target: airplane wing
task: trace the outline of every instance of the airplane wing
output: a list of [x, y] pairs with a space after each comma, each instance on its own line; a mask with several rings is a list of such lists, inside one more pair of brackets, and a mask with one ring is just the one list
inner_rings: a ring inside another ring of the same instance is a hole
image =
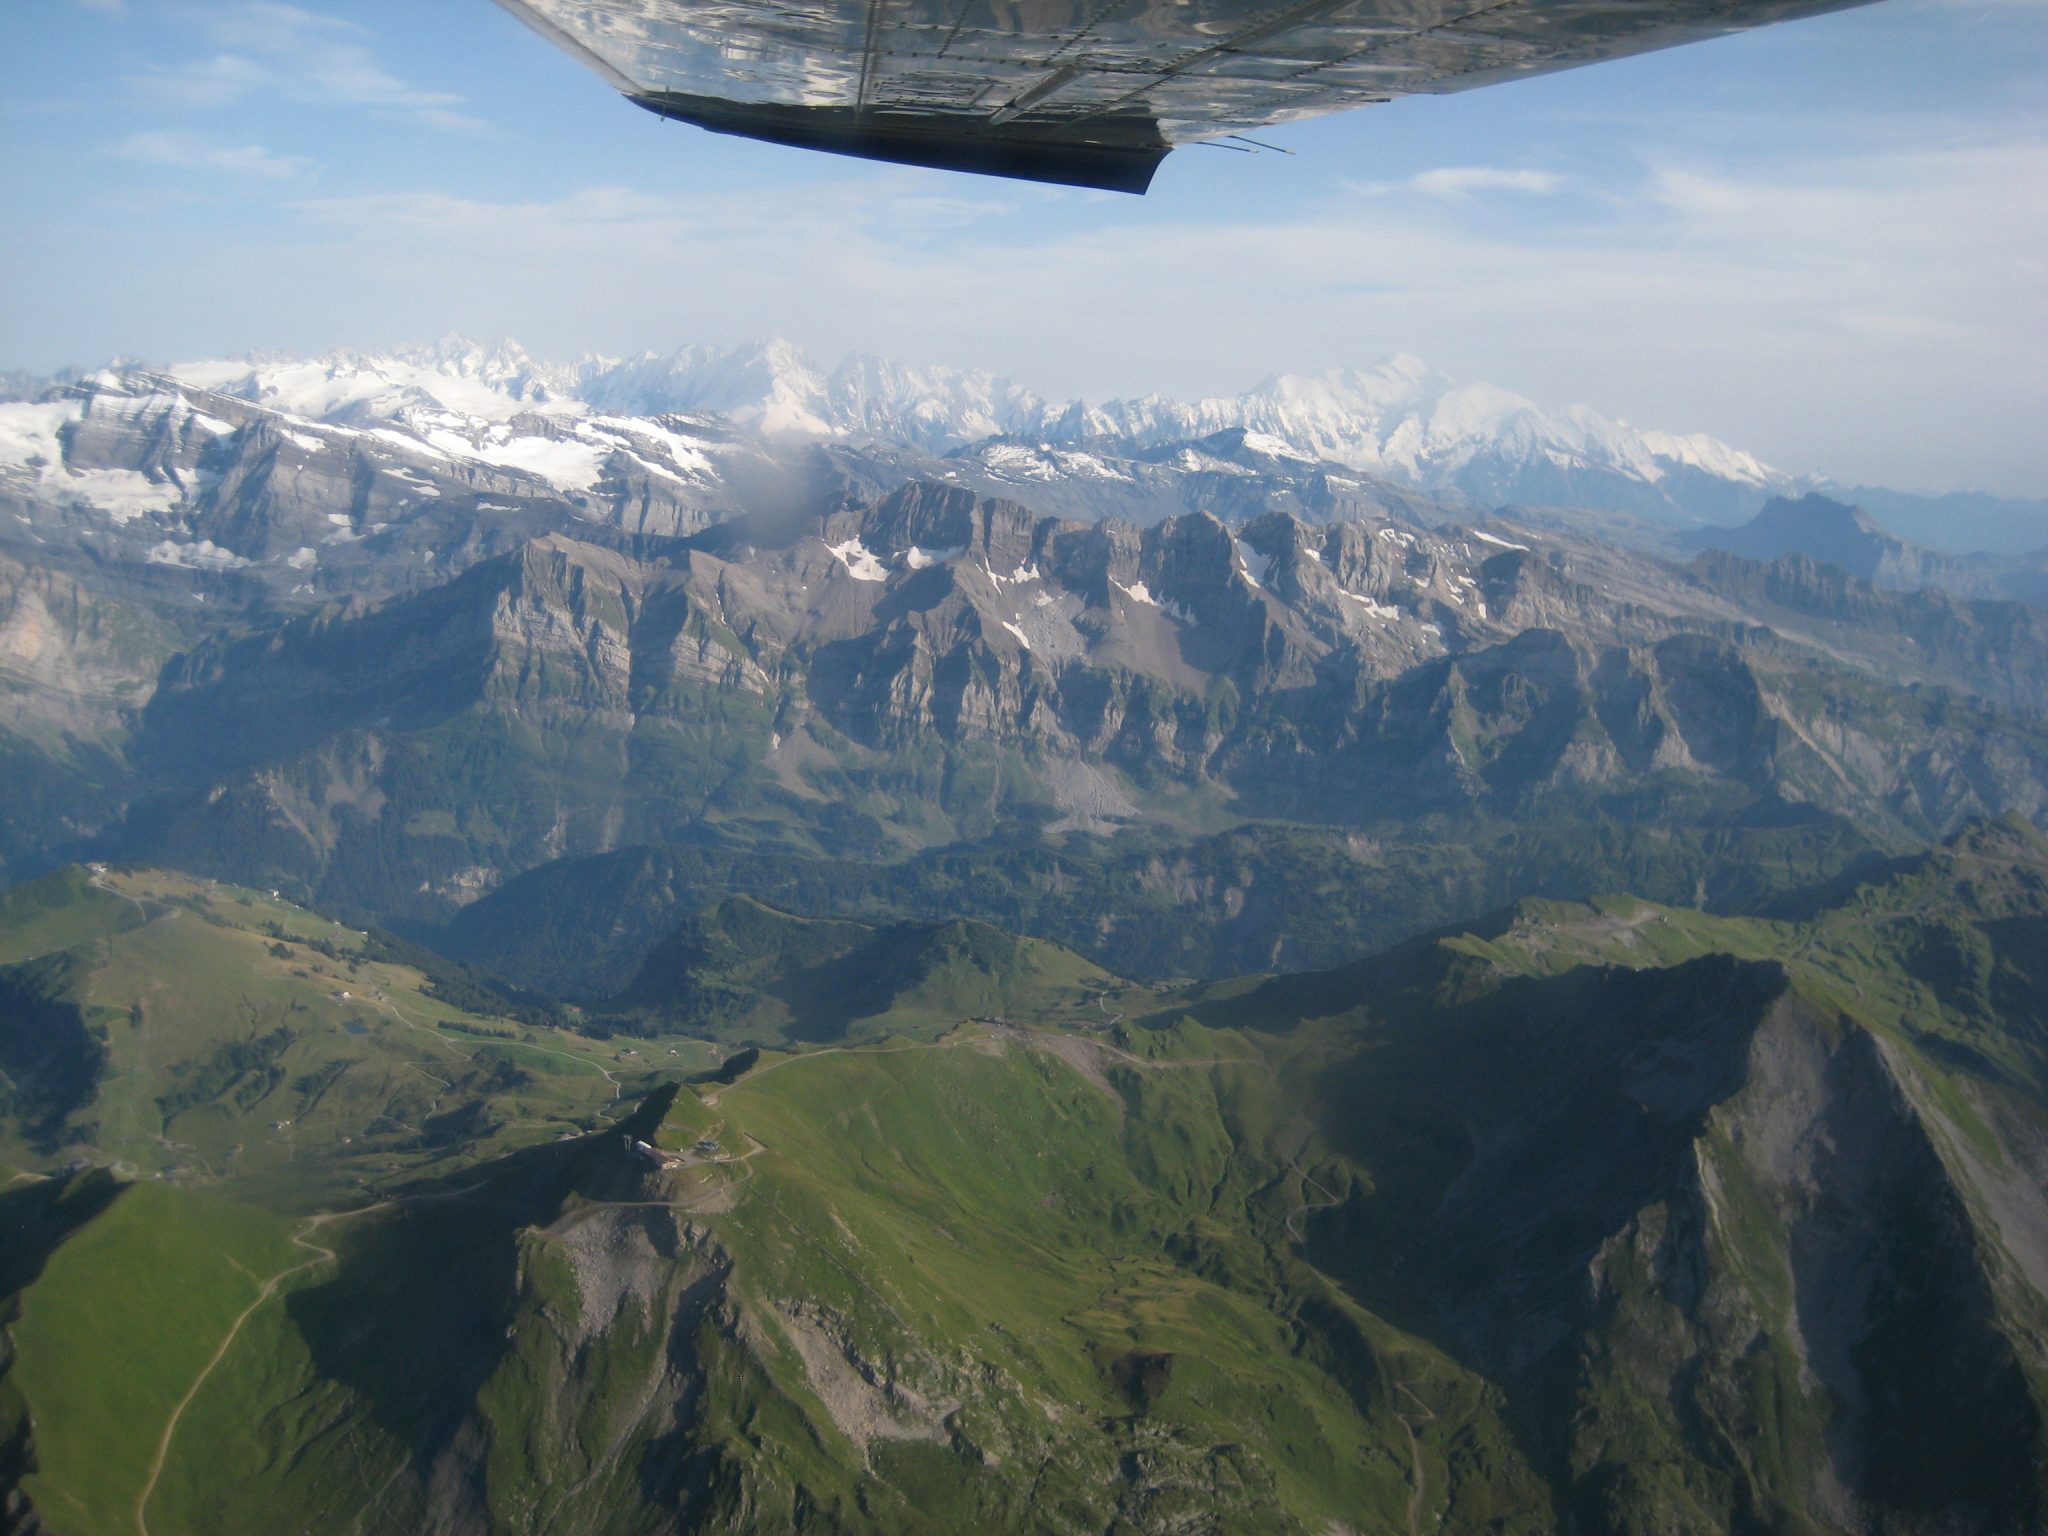
[[890, 161], [1140, 193], [1173, 146], [1411, 95], [1459, 91], [1865, 3], [1857, 0], [1246, 0], [496, 0], [499, 4], [604, 76], [632, 101], [660, 115], [726, 133]]

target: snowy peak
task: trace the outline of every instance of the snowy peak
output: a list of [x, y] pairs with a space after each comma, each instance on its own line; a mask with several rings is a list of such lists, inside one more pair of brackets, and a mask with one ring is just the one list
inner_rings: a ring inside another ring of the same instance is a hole
[[743, 427], [770, 435], [836, 436], [825, 412], [825, 380], [807, 357], [788, 342], [774, 340], [725, 350], [707, 346], [684, 346], [667, 355], [650, 352], [591, 372], [581, 383], [581, 397], [593, 408], [623, 415], [717, 414]]
[[1577, 505], [1638, 513], [1687, 525], [1747, 517], [1771, 494], [1796, 494], [1809, 486], [1705, 435], [1644, 431], [1580, 405], [1555, 411], [1493, 384], [1455, 382], [1411, 354], [1396, 354], [1367, 367], [1272, 375], [1242, 394], [1183, 401], [1155, 394], [1104, 402], [1052, 401], [999, 376], [853, 354], [828, 370], [788, 341], [772, 340], [729, 348], [695, 345], [618, 360], [591, 356], [569, 366], [540, 362], [510, 340], [487, 345], [453, 334], [435, 343], [382, 354], [340, 352], [318, 359], [257, 358], [178, 365], [178, 379], [299, 416], [342, 424], [440, 424], [456, 429], [523, 416], [716, 416], [767, 439], [876, 439], [942, 455], [1001, 437], [1041, 448], [1128, 457], [1236, 433], [1239, 445], [1269, 459], [1300, 458], [1349, 467], [1437, 498], [1488, 508], [1505, 503]]
[[313, 360], [262, 356], [174, 364], [168, 374], [192, 386], [256, 403], [287, 414], [336, 423], [366, 423], [396, 420], [415, 410], [444, 411], [487, 420], [505, 420], [522, 413], [579, 414], [575, 371], [538, 364], [511, 341], [485, 347], [452, 334], [434, 345], [403, 348], [385, 355], [344, 350]]
[[1654, 457], [1668, 464], [1679, 465], [1727, 480], [1764, 487], [1785, 478], [1751, 455], [1703, 434], [1680, 435], [1648, 431], [1640, 434], [1641, 440]]
[[1313, 457], [1374, 473], [1428, 493], [1487, 506], [1508, 502], [1578, 504], [1659, 515], [1687, 522], [1752, 510], [1764, 491], [1794, 489], [1794, 482], [1749, 455], [1703, 435], [1647, 434], [1581, 406], [1550, 412], [1522, 396], [1489, 384], [1457, 384], [1408, 354], [1366, 369], [1275, 375], [1241, 396], [1180, 402], [1154, 397], [1075, 408], [1053, 428], [1150, 447], [1202, 439], [1239, 429]]

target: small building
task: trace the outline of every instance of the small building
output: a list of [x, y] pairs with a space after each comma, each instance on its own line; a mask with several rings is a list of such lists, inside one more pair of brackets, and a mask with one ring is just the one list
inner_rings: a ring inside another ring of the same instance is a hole
[[688, 1160], [683, 1154], [669, 1152], [633, 1137], [628, 1133], [621, 1133], [630, 1155], [635, 1155], [657, 1167], [666, 1168], [685, 1166]]

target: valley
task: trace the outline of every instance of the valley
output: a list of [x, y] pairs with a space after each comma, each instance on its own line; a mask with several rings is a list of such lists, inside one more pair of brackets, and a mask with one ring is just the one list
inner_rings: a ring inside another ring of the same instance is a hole
[[[847, 933], [878, 1011], [843, 1042], [669, 1059], [659, 1036], [604, 1041], [438, 1009], [418, 971], [358, 959], [356, 983], [387, 998], [351, 1035], [312, 1008], [290, 1013], [281, 1075], [256, 1060], [193, 1085], [220, 1046], [147, 1017], [150, 981], [125, 967], [158, 930], [204, 929], [209, 1016], [268, 983], [270, 953], [347, 933], [259, 896], [138, 870], [58, 877], [10, 895], [7, 982], [61, 954], [92, 957], [60, 999], [106, 1036], [88, 1084], [12, 1123], [7, 1397], [30, 1517], [62, 1530], [239, 1530], [346, 1498], [364, 1529], [717, 1529], [737, 1520], [819, 1530], [1169, 1528], [1196, 1510], [1209, 1529], [1720, 1529], [1798, 1519], [1918, 1531], [1935, 1509], [2023, 1527], [2040, 1510], [2048, 1224], [2038, 1175], [2048, 1134], [2040, 933], [2048, 930], [2048, 841], [2010, 821], [1980, 829], [1800, 919], [1719, 918], [1631, 899], [1525, 903], [1500, 920], [1331, 971], [1142, 987], [1012, 941]], [[768, 910], [688, 940], [693, 985], [799, 998], [811, 956]], [[467, 1107], [403, 1127], [398, 1065], [440, 1070]], [[89, 1426], [111, 1414], [162, 1427], [127, 1463], [106, 1461]], [[7, 1071], [19, 1094], [62, 1064], [24, 1054], [54, 1033], [9, 1023]], [[951, 1017], [937, 1000], [1001, 998], [1002, 1014]]]
[[22, 387], [0, 420], [0, 1533], [261, 1532], [1486, 1533], [2005, 1533], [2048, 1521], [2048, 624], [2030, 557], [1924, 547], [1723, 443], [1561, 414], [1395, 363], [1215, 401], [1053, 405], [1001, 381], [856, 360], [827, 375], [780, 348], [550, 366], [457, 342], [407, 353], [120, 369]]

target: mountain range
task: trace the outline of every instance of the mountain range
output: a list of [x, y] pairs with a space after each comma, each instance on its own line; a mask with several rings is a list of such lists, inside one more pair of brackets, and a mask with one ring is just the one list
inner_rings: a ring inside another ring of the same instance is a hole
[[[1693, 537], [1763, 557], [1614, 543], [1553, 509], [1482, 520], [1237, 426], [1128, 458], [997, 437], [943, 455], [861, 431], [791, 438], [712, 415], [609, 416], [563, 390], [627, 377], [609, 363], [568, 378], [511, 351], [448, 348], [410, 361], [270, 362], [212, 376], [108, 373], [0, 408], [16, 464], [0, 483], [0, 740], [15, 791], [0, 813], [0, 861], [23, 874], [65, 857], [137, 857], [286, 890], [357, 920], [405, 924], [545, 986], [529, 957], [552, 953], [581, 986], [615, 985], [652, 936], [646, 919], [571, 935], [529, 901], [617, 863], [668, 873], [654, 915], [735, 887], [774, 900], [771, 880], [817, 882], [869, 918], [976, 917], [1045, 931], [1139, 974], [1333, 960], [1537, 890], [1582, 894], [1597, 868], [1654, 898], [1740, 904], [1988, 815], [2041, 813], [2048, 618], [2025, 603], [2027, 569], [1918, 552], [1821, 498], [1771, 503], [1753, 523]], [[1312, 920], [1276, 892], [1306, 859], [1342, 893]], [[1163, 893], [1197, 890], [1202, 921], [1166, 922]]]
[[[453, 336], [433, 346], [312, 358], [261, 357], [179, 364], [155, 376], [334, 429], [381, 430], [428, 456], [532, 475], [571, 495], [588, 492], [604, 470], [645, 478], [615, 454], [635, 452], [652, 473], [689, 481], [701, 462], [633, 449], [619, 434], [626, 419], [715, 417], [729, 429], [773, 441], [884, 442], [928, 456], [965, 456], [958, 473], [1037, 481], [1133, 479], [1132, 462], [1201, 471], [1242, 469], [1244, 456], [1330, 472], [1467, 510], [1511, 505], [1598, 508], [1680, 527], [1740, 521], [1771, 497], [1829, 488], [1826, 481], [1785, 473], [1706, 435], [1640, 430], [1580, 406], [1554, 411], [1492, 385], [1456, 383], [1404, 354], [1363, 369], [1274, 376], [1238, 396], [1179, 401], [1157, 395], [1098, 403], [1052, 400], [988, 373], [910, 366], [856, 354], [827, 371], [784, 342], [545, 364], [508, 341], [487, 347]], [[2048, 546], [2048, 508], [2038, 503], [1965, 502], [1872, 491], [1895, 521], [1943, 548], [1967, 548], [1973, 526], [2008, 554]], [[0, 452], [21, 461], [62, 418], [39, 424], [16, 413], [16, 426], [0, 429]], [[148, 493], [107, 479], [72, 490], [115, 511], [149, 502]], [[15, 380], [12, 394], [35, 395], [31, 381]], [[168, 465], [144, 477], [161, 486]]]
[[855, 360], [825, 374], [780, 346], [553, 366], [454, 341], [401, 355], [248, 360], [9, 382], [0, 439], [0, 1536], [358, 1529], [364, 1532], [1394, 1532], [2002, 1536], [2048, 1520], [2048, 841], [2048, 613], [2040, 558], [1942, 552], [1734, 452], [1445, 384], [1407, 360], [1213, 402], [1052, 405], [994, 379]]

